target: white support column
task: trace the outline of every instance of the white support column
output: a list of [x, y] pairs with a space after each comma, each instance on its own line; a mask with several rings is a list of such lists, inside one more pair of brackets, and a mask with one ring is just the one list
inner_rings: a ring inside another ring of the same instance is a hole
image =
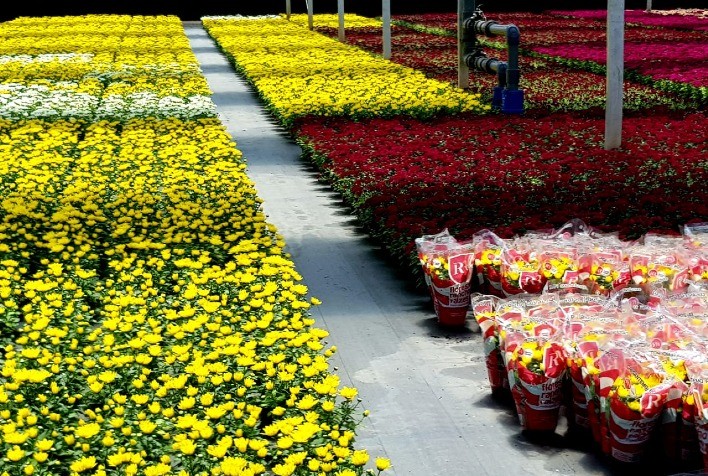
[[464, 0], [458, 0], [457, 4], [458, 26], [457, 24], [458, 38], [458, 87], [464, 89], [469, 88], [469, 77], [470, 73], [468, 67], [464, 61], [462, 47], [463, 25], [463, 10]]
[[606, 95], [605, 136], [605, 149], [609, 150], [619, 148], [621, 144], [622, 128], [623, 94], [624, 50], [624, 0], [608, 0], [607, 21], [607, 62]]
[[383, 55], [384, 59], [391, 59], [391, 17], [390, 0], [383, 0], [382, 5], [383, 34]]
[[291, 15], [291, 0], [286, 0], [286, 17], [289, 22]]
[[647, 0], [647, 3], [646, 12], [651, 12], [652, 8], [652, 0]]
[[339, 25], [338, 38], [340, 42], [345, 42], [345, 38], [344, 17], [344, 0], [338, 0], [338, 5]]
[[306, 0], [308, 17], [308, 26], [309, 30], [313, 31], [313, 0]]

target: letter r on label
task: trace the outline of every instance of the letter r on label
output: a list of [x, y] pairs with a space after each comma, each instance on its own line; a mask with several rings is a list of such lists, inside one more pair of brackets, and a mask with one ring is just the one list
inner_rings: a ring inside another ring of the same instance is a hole
[[453, 263], [454, 274], [459, 275], [461, 275], [466, 274], [465, 265], [466, 264], [459, 262], [455, 262], [457, 263]]

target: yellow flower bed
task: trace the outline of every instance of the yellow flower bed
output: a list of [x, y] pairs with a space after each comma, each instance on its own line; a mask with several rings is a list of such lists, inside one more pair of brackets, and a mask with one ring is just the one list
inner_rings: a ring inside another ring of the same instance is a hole
[[[361, 412], [357, 411], [356, 389], [341, 386], [338, 376], [329, 372], [328, 357], [336, 350], [325, 346], [326, 331], [314, 327], [308, 309], [319, 301], [309, 295], [274, 226], [266, 221], [253, 184], [245, 173], [246, 165], [222, 124], [215, 117], [193, 120], [140, 118], [98, 121], [53, 119], [0, 120], [0, 326], [0, 475], [279, 475], [303, 474], [362, 475], [370, 456], [353, 445]], [[125, 18], [101, 16], [81, 25], [88, 30], [109, 31]], [[388, 460], [377, 459], [377, 469], [388, 467]], [[136, 73], [131, 79], [138, 85], [146, 81]], [[39, 30], [42, 19], [31, 19]]]
[[[377, 27], [381, 28], [382, 24], [381, 20], [365, 17], [355, 14], [345, 13], [344, 18], [344, 22], [345, 28]], [[313, 26], [318, 27], [328, 27], [339, 28], [339, 14], [317, 14], [313, 16]], [[291, 14], [290, 21], [301, 26], [308, 26], [308, 14]], [[282, 15], [284, 19], [286, 15]]]
[[[164, 105], [159, 102], [161, 98], [171, 97], [186, 98], [198, 96], [195, 104], [186, 104], [186, 117], [201, 117], [214, 114], [203, 102], [211, 93], [177, 17], [144, 17], [90, 15], [83, 17], [57, 17], [40, 20], [33, 18], [21, 18], [0, 25], [0, 109], [0, 117], [16, 119], [23, 116], [40, 118], [73, 117], [93, 118], [116, 117], [134, 117], [135, 113], [125, 112], [137, 109], [138, 114], [161, 116], [159, 111]], [[101, 88], [102, 92], [86, 91], [85, 84]], [[104, 105], [83, 96], [84, 91], [98, 98]], [[103, 26], [96, 30], [97, 21]]]
[[299, 116], [312, 115], [349, 115], [354, 117], [405, 114], [421, 117], [429, 117], [439, 112], [487, 111], [489, 106], [480, 104], [478, 95], [459, 90], [446, 83], [427, 78], [416, 70], [395, 64], [282, 19], [232, 20], [204, 18], [203, 22], [209, 33], [232, 59], [236, 66], [254, 85], [275, 113], [286, 123]]

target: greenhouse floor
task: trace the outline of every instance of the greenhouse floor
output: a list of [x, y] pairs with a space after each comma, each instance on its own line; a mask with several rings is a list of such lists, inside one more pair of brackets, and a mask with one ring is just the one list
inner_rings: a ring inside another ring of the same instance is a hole
[[589, 442], [575, 443], [565, 435], [564, 421], [554, 435], [539, 442], [530, 440], [522, 434], [511, 404], [494, 400], [489, 391], [480, 335], [468, 329], [452, 330], [439, 327], [427, 297], [408, 288], [404, 277], [394, 273], [379, 250], [357, 226], [355, 219], [328, 186], [318, 183], [316, 172], [300, 158], [300, 149], [264, 110], [254, 92], [234, 71], [198, 22], [185, 22], [186, 31], [209, 84], [221, 118], [248, 161], [248, 173], [256, 185], [269, 221], [277, 226], [311, 294], [324, 302], [313, 310], [318, 326], [330, 332], [327, 342], [338, 349], [331, 361], [344, 385], [357, 386], [363, 407], [372, 413], [360, 424], [356, 447], [367, 449], [372, 457], [389, 457], [393, 466], [384, 474], [424, 476], [509, 475], [597, 475], [630, 474], [607, 465], [593, 450]]

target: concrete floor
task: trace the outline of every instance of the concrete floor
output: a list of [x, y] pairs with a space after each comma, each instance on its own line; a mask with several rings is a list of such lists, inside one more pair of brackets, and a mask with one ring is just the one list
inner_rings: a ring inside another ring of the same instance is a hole
[[249, 176], [254, 180], [269, 221], [277, 226], [310, 292], [324, 302], [313, 311], [318, 326], [331, 332], [327, 342], [339, 348], [332, 361], [343, 384], [358, 387], [363, 406], [372, 413], [361, 425], [356, 446], [368, 449], [373, 459], [381, 455], [391, 459], [393, 467], [385, 474], [401, 476], [538, 475], [605, 475], [629, 473], [613, 471], [589, 449], [574, 449], [561, 434], [543, 443], [531, 442], [523, 436], [510, 406], [490, 398], [480, 336], [467, 329], [452, 331], [438, 327], [427, 297], [407, 288], [404, 277], [394, 273], [386, 263], [380, 250], [358, 229], [355, 219], [328, 187], [318, 183], [315, 171], [299, 157], [300, 150], [268, 115], [248, 85], [238, 77], [198, 22], [185, 22], [186, 31], [212, 91], [221, 118], [247, 159]]

